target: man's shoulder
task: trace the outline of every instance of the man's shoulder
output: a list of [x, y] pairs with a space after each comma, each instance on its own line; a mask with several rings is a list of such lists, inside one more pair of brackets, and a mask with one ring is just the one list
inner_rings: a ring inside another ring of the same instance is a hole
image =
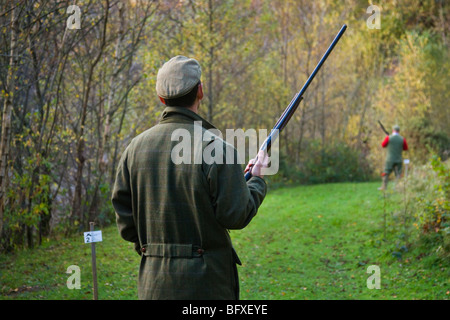
[[221, 166], [226, 165], [236, 165], [240, 167], [241, 164], [243, 164], [243, 160], [238, 152], [237, 148], [232, 144], [224, 139], [218, 130], [214, 129], [215, 130], [208, 130], [204, 131], [203, 142], [203, 157], [206, 165], [217, 165]]
[[393, 134], [389, 136], [390, 140], [395, 140], [395, 139], [399, 140], [403, 140], [404, 138], [399, 134]]
[[131, 145], [135, 145], [144, 142], [149, 139], [152, 139], [159, 136], [163, 136], [167, 135], [167, 129], [169, 129], [170, 125], [171, 124], [156, 124], [156, 125], [144, 131], [133, 138], [130, 144]]

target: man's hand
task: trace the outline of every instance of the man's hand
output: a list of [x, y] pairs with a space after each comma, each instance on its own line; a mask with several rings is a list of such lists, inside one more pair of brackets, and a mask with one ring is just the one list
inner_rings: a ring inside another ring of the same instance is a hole
[[247, 173], [250, 169], [251, 171], [252, 176], [257, 176], [261, 178], [265, 177], [262, 173], [262, 168], [268, 168], [269, 158], [266, 152], [262, 150], [260, 150], [256, 158], [250, 160], [246, 168], [245, 169], [244, 173]]

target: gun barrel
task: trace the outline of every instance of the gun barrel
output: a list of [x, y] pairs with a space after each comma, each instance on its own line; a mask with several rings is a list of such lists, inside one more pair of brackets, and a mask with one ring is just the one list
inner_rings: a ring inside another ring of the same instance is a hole
[[[299, 92], [298, 92], [285, 110], [280, 118], [277, 122], [269, 135], [260, 148], [260, 150], [269, 151], [272, 141], [278, 137], [278, 135], [284, 128], [289, 121], [295, 111], [303, 98], [303, 96], [310, 84], [337, 43], [340, 39], [347, 28], [347, 24], [344, 24], [316, 66]], [[251, 168], [245, 175], [246, 182], [252, 177]]]
[[386, 135], [389, 135], [389, 133], [385, 128], [381, 122], [381, 121], [378, 120], [378, 122], [381, 128]]
[[340, 39], [347, 28], [347, 24], [344, 24], [334, 39], [325, 53], [320, 60], [302, 88], [299, 93], [300, 96], [303, 96], [304, 92], [305, 92], [316, 75], [331, 52], [334, 48], [337, 43]]

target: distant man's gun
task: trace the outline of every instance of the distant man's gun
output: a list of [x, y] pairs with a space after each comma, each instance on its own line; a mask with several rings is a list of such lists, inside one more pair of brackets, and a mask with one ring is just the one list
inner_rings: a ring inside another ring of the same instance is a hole
[[[267, 138], [261, 146], [259, 150], [267, 152], [269, 151], [272, 143], [278, 136], [278, 134], [282, 131], [289, 121], [303, 98], [303, 96], [310, 84], [325, 61], [347, 28], [347, 24], [344, 24], [319, 62], [299, 92], [296, 94], [275, 125]], [[246, 172], [245, 177], [247, 182], [252, 176], [251, 170], [252, 172], [251, 166], [250, 169]]]
[[378, 120], [378, 122], [381, 128], [385, 133], [385, 134], [389, 136], [389, 133], [385, 128], [382, 123]]

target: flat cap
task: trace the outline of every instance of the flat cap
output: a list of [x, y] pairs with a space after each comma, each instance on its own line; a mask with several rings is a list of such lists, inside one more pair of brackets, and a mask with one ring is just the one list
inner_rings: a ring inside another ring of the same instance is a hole
[[399, 132], [400, 130], [400, 129], [399, 125], [394, 125], [393, 128], [393, 130]]
[[172, 99], [181, 97], [189, 93], [200, 80], [201, 76], [201, 67], [197, 60], [179, 55], [172, 58], [163, 65], [158, 71], [156, 83], [156, 91], [158, 96], [164, 99]]

